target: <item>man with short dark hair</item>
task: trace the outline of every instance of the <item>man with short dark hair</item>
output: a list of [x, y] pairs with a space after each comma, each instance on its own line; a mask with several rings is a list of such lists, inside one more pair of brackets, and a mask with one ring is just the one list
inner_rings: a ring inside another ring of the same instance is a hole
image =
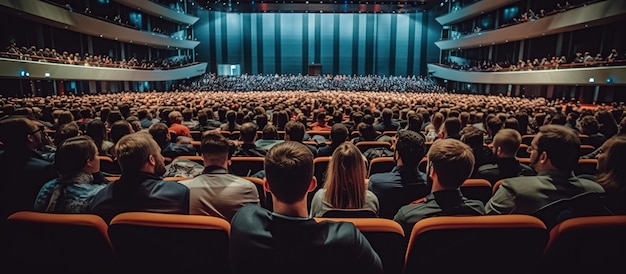
[[411, 130], [401, 130], [396, 133], [394, 148], [394, 158], [395, 166], [390, 172], [373, 174], [369, 177], [369, 190], [376, 194], [380, 204], [379, 217], [391, 219], [401, 207], [415, 200], [426, 196], [430, 190], [427, 184], [426, 174], [418, 170], [418, 165], [425, 154], [424, 138], [417, 133]]
[[265, 189], [272, 194], [273, 213], [256, 205], [246, 205], [239, 209], [231, 221], [230, 242], [230, 262], [234, 274], [258, 272], [260, 268], [276, 273], [347, 273], [383, 273], [380, 258], [360, 231], [350, 222], [323, 221], [319, 222], [309, 217], [307, 205], [307, 194], [316, 188], [317, 182], [313, 175], [313, 155], [306, 146], [297, 142], [288, 141], [272, 146], [265, 158], [265, 168], [266, 172]]
[[[300, 122], [294, 121], [290, 121], [285, 124], [285, 134], [284, 141], [294, 141], [302, 143], [306, 132], [306, 126]], [[310, 145], [306, 145], [309, 150], [313, 153], [314, 157], [317, 157], [317, 147]]]
[[233, 155], [234, 156], [242, 156], [263, 157], [267, 152], [263, 149], [256, 146], [255, 142], [257, 138], [257, 125], [252, 122], [246, 122], [241, 126], [240, 131], [240, 138], [243, 144], [239, 145]]
[[403, 226], [406, 238], [410, 237], [413, 227], [419, 220], [430, 217], [439, 216], [468, 215], [485, 215], [484, 204], [478, 200], [470, 200], [464, 197], [460, 190], [460, 186], [470, 177], [475, 163], [471, 148], [458, 140], [449, 138], [450, 139], [441, 139], [434, 142], [428, 152], [428, 168], [427, 175], [432, 179], [431, 193], [424, 198], [411, 204], [401, 207], [393, 219]]
[[46, 144], [51, 144], [45, 132], [45, 127], [39, 122], [20, 116], [10, 116], [0, 120], [0, 140], [3, 144], [4, 151], [0, 151], [0, 173], [2, 177], [0, 185], [0, 230], [9, 215], [15, 212], [25, 210], [32, 210], [35, 199], [42, 186], [48, 181], [57, 177], [57, 173], [51, 162], [45, 160], [40, 152]]
[[189, 214], [189, 188], [175, 181], [166, 181], [161, 177], [166, 171], [164, 160], [159, 147], [150, 134], [143, 132], [138, 132], [123, 136], [114, 147], [115, 155], [123, 172], [120, 179], [110, 184], [95, 195], [90, 204], [88, 211], [101, 217], [108, 223], [115, 216], [120, 213], [133, 211], [144, 212], [152, 212], [178, 214]]
[[187, 186], [190, 190], [190, 214], [213, 216], [220, 217], [230, 221], [237, 210], [246, 204], [250, 203], [259, 204], [259, 196], [256, 187], [252, 182], [237, 176], [228, 173], [228, 167], [230, 164], [230, 146], [229, 141], [218, 132], [214, 130], [205, 132], [202, 136], [201, 147], [202, 158], [205, 167], [202, 174], [192, 179], [188, 180], [180, 181], [180, 183]]
[[533, 214], [547, 204], [565, 198], [570, 198], [578, 194], [589, 192], [604, 193], [603, 187], [593, 181], [575, 177], [573, 171], [578, 163], [580, 148], [580, 139], [574, 131], [563, 125], [546, 125], [541, 127], [539, 132], [534, 137], [528, 149], [530, 153], [530, 162], [538, 176], [527, 176], [505, 179], [486, 205], [486, 213], [491, 214]]
[[341, 144], [348, 140], [350, 134], [344, 124], [337, 123], [332, 126], [330, 134], [330, 138], [331, 144], [327, 145], [323, 144], [318, 149], [317, 157], [326, 156], [331, 156], [336, 148]]
[[492, 150], [495, 156], [495, 163], [485, 164], [480, 166], [472, 177], [486, 179], [493, 185], [499, 180], [509, 178], [520, 176], [532, 176], [537, 174], [531, 167], [519, 162], [516, 157], [517, 152], [521, 143], [521, 136], [518, 130], [506, 128], [500, 130], [494, 137]]
[[163, 123], [156, 123], [151, 125], [148, 131], [153, 138], [157, 143], [161, 149], [161, 154], [165, 157], [167, 157], [171, 159], [175, 159], [176, 157], [185, 155], [188, 156], [192, 155], [196, 155], [196, 149], [190, 144], [179, 144], [171, 142], [171, 135], [169, 130], [167, 126]]

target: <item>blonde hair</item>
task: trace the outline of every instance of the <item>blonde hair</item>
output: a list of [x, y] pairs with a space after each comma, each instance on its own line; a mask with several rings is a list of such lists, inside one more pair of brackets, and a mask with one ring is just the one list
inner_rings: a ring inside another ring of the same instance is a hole
[[365, 203], [367, 187], [365, 183], [366, 170], [365, 159], [357, 147], [353, 144], [348, 142], [344, 142], [336, 148], [330, 160], [324, 185], [325, 192], [325, 201], [331, 204], [334, 208], [341, 209], [359, 209], [363, 207]]

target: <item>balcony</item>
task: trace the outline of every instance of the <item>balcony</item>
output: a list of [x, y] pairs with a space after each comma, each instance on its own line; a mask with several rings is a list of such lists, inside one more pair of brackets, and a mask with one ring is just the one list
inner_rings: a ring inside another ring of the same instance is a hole
[[63, 7], [40, 1], [22, 1], [0, 0], [0, 8], [31, 20], [44, 24], [60, 28], [117, 41], [161, 48], [178, 49], [193, 49], [201, 42], [197, 41], [175, 39], [168, 36], [156, 33], [141, 31], [119, 25], [75, 12], [73, 12]]
[[609, 0], [591, 4], [587, 6], [569, 10], [564, 12], [542, 18], [537, 20], [490, 31], [485, 31], [469, 35], [456, 39], [438, 41], [434, 43], [442, 50], [473, 48], [505, 43], [571, 31], [602, 25], [614, 21], [623, 19], [626, 14], [626, 1], [618, 0]]
[[468, 6], [436, 18], [436, 21], [442, 25], [448, 25], [463, 21], [480, 15], [497, 9], [503, 7], [504, 7], [521, 0], [483, 0]]
[[109, 81], [166, 81], [184, 79], [201, 75], [206, 72], [207, 63], [194, 63], [179, 67], [166, 70], [160, 70], [156, 69], [152, 70], [132, 69], [112, 67], [101, 67], [53, 63], [49, 62], [31, 61], [6, 58], [0, 58], [0, 77], [12, 78], [39, 79], [62, 80], [86, 80]]
[[443, 79], [468, 83], [495, 84], [513, 84], [536, 85], [626, 85], [626, 64], [615, 66], [589, 67], [578, 67], [562, 69], [536, 70], [496, 72], [466, 71], [454, 69], [436, 64], [428, 64], [428, 71], [435, 77]]
[[148, 0], [114, 0], [117, 2], [125, 6], [136, 9], [142, 12], [158, 17], [179, 23], [188, 25], [192, 25], [197, 22], [200, 18], [179, 12], [158, 4]]

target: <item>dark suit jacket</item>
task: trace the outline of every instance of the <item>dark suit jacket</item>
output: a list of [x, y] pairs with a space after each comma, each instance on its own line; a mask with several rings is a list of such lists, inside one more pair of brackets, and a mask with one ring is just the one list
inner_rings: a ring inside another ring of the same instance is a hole
[[478, 200], [470, 200], [464, 197], [459, 190], [444, 190], [431, 193], [426, 197], [425, 201], [414, 204], [410, 204], [402, 207], [395, 216], [394, 220], [402, 226], [405, 233], [405, 237], [409, 238], [412, 230], [415, 223], [422, 219], [430, 217], [439, 216], [467, 215], [472, 216], [484, 215], [485, 211], [483, 203]]
[[515, 177], [522, 176], [533, 176], [537, 174], [530, 166], [523, 164], [519, 163], [518, 159], [512, 158], [496, 158], [496, 164], [487, 164], [480, 166], [477, 170], [472, 176], [472, 178], [479, 178], [488, 180], [493, 186], [497, 181], [502, 179]]
[[396, 166], [389, 173], [379, 173], [371, 175], [369, 179], [369, 184], [368, 188], [377, 196], [380, 205], [379, 212], [379, 217], [383, 218], [392, 219], [401, 207], [427, 195], [430, 191], [430, 187], [427, 183], [426, 174], [417, 170], [417, 168], [412, 169], [410, 168]]
[[25, 210], [32, 210], [39, 191], [44, 184], [58, 176], [52, 164], [44, 159], [39, 153], [34, 151], [24, 152], [2, 152], [0, 155], [0, 173], [2, 177], [0, 185], [0, 227], [9, 215], [15, 212]]
[[550, 203], [563, 198], [569, 198], [585, 192], [596, 192], [603, 193], [604, 189], [598, 184], [590, 180], [575, 177], [572, 171], [553, 170], [540, 172], [535, 176], [525, 176], [505, 179], [486, 205], [485, 209], [488, 214], [533, 214], [542, 207]]
[[120, 179], [110, 184], [95, 195], [89, 206], [88, 211], [101, 216], [108, 224], [114, 216], [121, 213], [134, 211], [179, 214], [189, 214], [189, 189], [185, 186], [175, 181], [165, 181], [159, 176], [147, 173], [139, 173], [135, 174], [122, 174]]
[[243, 273], [248, 274], [266, 270], [272, 273], [302, 273], [306, 274], [333, 273], [383, 273], [380, 259], [365, 237], [352, 223], [344, 222], [317, 222], [311, 218], [300, 218], [290, 217], [271, 212], [256, 205], [246, 205], [238, 210], [231, 221], [230, 248], [230, 260], [233, 274]]

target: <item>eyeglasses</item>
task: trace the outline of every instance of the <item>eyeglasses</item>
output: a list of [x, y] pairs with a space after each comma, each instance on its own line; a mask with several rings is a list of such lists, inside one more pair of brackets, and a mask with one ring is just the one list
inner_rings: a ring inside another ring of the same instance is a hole
[[45, 128], [42, 124], [41, 126], [37, 126], [39, 127], [35, 130], [29, 133], [30, 135], [31, 133], [31, 135], [36, 133], [39, 132], [44, 132], [45, 134]]
[[528, 145], [527, 152], [530, 153], [534, 150], [535, 150], [539, 151], [539, 148], [535, 147], [534, 148], [531, 144], [531, 146], [529, 146]]

